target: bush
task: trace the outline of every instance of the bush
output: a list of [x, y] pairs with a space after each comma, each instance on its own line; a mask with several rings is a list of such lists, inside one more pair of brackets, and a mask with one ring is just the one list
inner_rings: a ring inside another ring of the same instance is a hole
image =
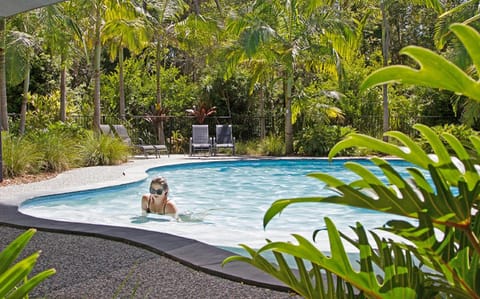
[[285, 147], [283, 138], [280, 136], [268, 135], [265, 139], [261, 140], [258, 146], [259, 152], [260, 154], [270, 156], [279, 156], [283, 155], [285, 151]]
[[29, 173], [37, 173], [43, 156], [38, 150], [37, 146], [26, 138], [13, 136], [5, 131], [2, 135], [3, 161], [3, 176], [8, 177], [20, 176]]
[[92, 131], [89, 131], [81, 142], [75, 147], [78, 151], [81, 166], [111, 165], [119, 164], [127, 161], [129, 155], [131, 154], [129, 146], [124, 143], [119, 139], [103, 134], [97, 134]]
[[255, 156], [259, 155], [259, 146], [258, 146], [260, 142], [259, 140], [251, 140], [247, 141], [236, 141], [235, 146], [235, 150], [237, 155], [248, 155]]
[[[299, 135], [294, 144], [297, 152], [299, 155], [310, 156], [326, 156], [333, 146], [351, 132], [355, 132], [355, 128], [347, 127], [319, 125], [318, 126], [305, 128]], [[353, 155], [355, 150], [348, 150], [341, 153], [343, 155]]]
[[45, 171], [60, 172], [78, 166], [78, 153], [74, 150], [80, 139], [76, 138], [73, 138], [66, 133], [59, 130], [51, 130], [48, 128], [46, 129], [33, 131], [28, 136], [32, 143], [35, 143], [42, 156], [42, 161], [41, 170]]

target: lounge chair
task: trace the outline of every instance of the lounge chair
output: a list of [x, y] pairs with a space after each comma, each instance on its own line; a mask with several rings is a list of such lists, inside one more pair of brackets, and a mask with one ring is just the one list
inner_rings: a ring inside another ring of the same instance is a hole
[[160, 151], [165, 151], [169, 154], [168, 148], [164, 145], [150, 145], [144, 144], [143, 140], [140, 139], [141, 143], [139, 144], [133, 144], [132, 140], [131, 139], [125, 126], [121, 125], [112, 125], [113, 128], [116, 134], [123, 142], [132, 147], [139, 149], [143, 153], [146, 158], [148, 158], [148, 154], [151, 153], [155, 154], [155, 157], [160, 157]]
[[100, 124], [100, 130], [102, 134], [107, 135], [114, 136], [114, 135], [110, 126], [111, 125], [105, 124]]
[[193, 155], [195, 151], [204, 150], [208, 150], [208, 151], [211, 156], [212, 152], [212, 138], [209, 137], [208, 125], [192, 125], [192, 137], [190, 137], [190, 141], [189, 152], [191, 157]]
[[232, 155], [235, 155], [235, 137], [233, 136], [232, 129], [232, 125], [216, 125], [216, 135], [213, 140], [213, 149], [214, 155], [216, 155], [219, 149], [222, 148], [230, 148], [232, 151]]

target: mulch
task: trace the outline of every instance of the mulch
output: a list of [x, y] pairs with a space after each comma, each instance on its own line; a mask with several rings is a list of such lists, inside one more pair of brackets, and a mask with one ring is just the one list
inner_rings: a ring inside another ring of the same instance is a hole
[[43, 173], [33, 174], [28, 174], [20, 176], [12, 177], [4, 177], [2, 182], [0, 182], [0, 187], [2, 187], [12, 185], [25, 184], [30, 183], [37, 182], [54, 178], [58, 175], [58, 173], [52, 172], [47, 172]]

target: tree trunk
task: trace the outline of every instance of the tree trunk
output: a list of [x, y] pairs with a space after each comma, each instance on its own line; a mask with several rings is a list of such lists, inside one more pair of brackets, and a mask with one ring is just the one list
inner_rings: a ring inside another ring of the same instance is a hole
[[193, 8], [196, 15], [200, 15], [200, 7], [199, 0], [193, 0]]
[[266, 132], [265, 117], [265, 86], [262, 85], [260, 89], [259, 97], [260, 97], [259, 109], [260, 125], [260, 137], [262, 140], [265, 139]]
[[293, 70], [286, 70], [286, 77], [283, 79], [286, 80], [285, 85], [285, 154], [290, 156], [293, 152], [293, 135], [292, 114], [291, 107], [292, 103], [292, 99], [293, 77]]
[[[390, 36], [390, 28], [388, 20], [385, 6], [384, 1], [381, 1], [380, 6], [382, 14], [382, 43], [383, 65], [384, 67], [388, 65], [389, 54]], [[383, 84], [382, 87], [383, 116], [383, 133], [389, 131], [389, 109], [388, 88], [388, 84]], [[384, 135], [383, 140], [388, 142], [388, 137]]]
[[100, 95], [100, 73], [101, 51], [101, 39], [100, 41], [101, 33], [100, 35], [101, 29], [101, 10], [100, 3], [97, 2], [96, 13], [95, 36], [95, 41], [94, 64], [94, 105], [93, 128], [94, 130], [99, 131], [100, 129], [101, 106]]
[[22, 136], [25, 132], [26, 116], [28, 100], [29, 95], [30, 73], [30, 62], [28, 61], [26, 66], [24, 82], [23, 87], [23, 94], [21, 106], [20, 117], [19, 132]]
[[156, 103], [160, 106], [158, 107], [162, 107], [162, 100], [161, 81], [161, 53], [162, 49], [160, 40], [160, 36], [157, 36], [156, 53]]
[[[156, 100], [157, 106], [154, 108], [163, 112], [163, 108], [162, 101], [163, 101], [161, 87], [161, 61], [162, 45], [160, 40], [161, 38], [157, 32], [156, 56]], [[153, 122], [157, 124], [157, 136], [159, 144], [164, 145], [165, 143], [165, 138], [163, 118], [162, 118], [157, 122]], [[159, 114], [156, 116], [161, 117], [161, 115]]]
[[125, 111], [126, 103], [125, 98], [124, 77], [124, 60], [123, 47], [120, 46], [119, 53], [119, 115], [121, 120], [125, 120]]
[[9, 131], [8, 120], [7, 102], [6, 85], [6, 77], [5, 70], [6, 64], [5, 60], [6, 44], [6, 18], [0, 18], [0, 130]]
[[62, 59], [61, 64], [60, 85], [60, 106], [59, 117], [60, 121], [65, 122], [66, 120], [66, 108], [67, 104], [66, 91], [66, 82], [67, 68], [66, 68], [64, 56], [62, 54], [61, 61]]

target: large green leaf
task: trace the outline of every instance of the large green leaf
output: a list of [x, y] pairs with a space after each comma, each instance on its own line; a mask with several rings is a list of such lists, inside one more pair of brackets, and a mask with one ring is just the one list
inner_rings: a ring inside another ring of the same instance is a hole
[[28, 243], [37, 230], [34, 229], [29, 229], [18, 237], [5, 248], [0, 254], [0, 274], [5, 272], [11, 265], [19, 255]]
[[385, 212], [397, 215], [417, 218], [420, 211], [427, 211], [435, 223], [460, 227], [470, 226], [470, 212], [473, 202], [479, 195], [479, 187], [469, 191], [465, 183], [460, 183], [458, 195], [453, 195], [450, 191], [450, 187], [435, 167], [429, 166], [429, 171], [435, 188], [431, 187], [422, 173], [410, 168], [413, 180], [417, 184], [413, 184], [404, 178], [385, 160], [377, 158], [372, 158], [373, 162], [379, 167], [388, 179], [388, 183], [383, 182], [364, 166], [355, 162], [346, 162], [344, 166], [362, 178], [349, 184], [348, 184], [331, 175], [324, 173], [316, 173], [308, 175], [322, 181], [339, 194], [323, 197], [317, 197], [290, 199], [283, 199], [275, 201], [264, 215], [264, 225], [268, 224], [271, 219], [289, 205], [298, 202], [324, 202], [341, 204]]
[[[404, 146], [399, 146], [380, 140], [365, 135], [353, 133], [348, 135], [345, 139], [336, 144], [331, 150], [328, 158], [332, 158], [338, 153], [348, 148], [355, 147], [365, 147], [383, 154], [400, 158], [417, 166], [423, 169], [428, 169], [430, 165], [438, 169], [448, 183], [454, 185], [461, 179], [466, 181], [470, 189], [474, 188], [480, 178], [479, 173], [475, 170], [474, 161], [468, 154], [465, 154], [466, 150], [463, 146], [453, 135], [445, 134], [443, 136], [451, 145], [459, 155], [460, 167], [452, 157], [439, 137], [433, 130], [426, 126], [421, 124], [413, 125], [429, 143], [433, 150], [433, 154], [428, 154], [416, 143], [408, 136], [400, 132], [392, 131], [384, 134], [396, 140]], [[477, 149], [480, 149], [480, 142], [477, 137], [471, 137], [472, 143]]]
[[39, 273], [30, 279], [28, 277], [35, 265], [41, 252], [37, 252], [22, 260], [14, 264], [13, 264], [19, 255], [23, 250], [37, 230], [34, 229], [29, 229], [14, 240], [0, 253], [0, 298], [25, 298], [31, 290], [44, 280], [55, 273], [55, 269], [50, 269]]
[[[320, 274], [327, 275], [327, 282], [333, 272], [339, 281], [345, 282], [344, 287], [350, 286], [358, 290], [367, 297], [372, 298], [417, 298], [416, 289], [423, 289], [421, 276], [423, 275], [420, 271], [414, 270], [415, 266], [411, 258], [405, 256], [401, 250], [393, 250], [384, 241], [382, 245], [384, 249], [382, 256], [386, 259], [385, 254], [390, 255], [383, 272], [375, 273], [372, 261], [372, 247], [369, 243], [366, 232], [361, 224], [357, 224], [355, 231], [358, 237], [358, 243], [360, 270], [354, 270], [343, 244], [340, 234], [333, 223], [329, 218], [325, 218], [330, 246], [331, 256], [327, 256], [306, 239], [298, 235], [293, 235], [298, 243], [297, 245], [287, 242], [270, 242], [257, 251], [243, 245], [251, 257], [235, 256], [227, 258], [224, 262], [241, 261], [247, 262], [281, 280], [301, 295], [307, 298], [326, 298]], [[281, 254], [295, 257], [299, 271], [299, 275], [295, 275], [285, 262]], [[272, 265], [260, 255], [267, 251], [272, 251], [277, 258], [278, 266]], [[308, 276], [302, 260], [311, 262], [313, 268]], [[332, 286], [329, 282], [329, 290], [332, 291]], [[320, 273], [319, 269], [323, 269], [325, 272]], [[381, 274], [380, 282], [378, 278]]]
[[39, 258], [39, 253], [35, 253], [21, 261], [17, 263], [13, 266], [1, 274], [0, 275], [0, 298], [4, 298], [19, 284], [24, 280], [31, 271], [36, 263], [38, 256]]
[[[420, 68], [418, 69], [400, 65], [390, 66], [380, 69], [374, 72], [365, 79], [360, 88], [364, 90], [371, 87], [393, 82], [417, 85], [447, 90], [466, 96], [476, 101], [480, 101], [480, 83], [454, 64], [438, 54], [425, 48], [414, 46], [406, 46], [399, 53], [409, 56], [419, 64]], [[449, 27], [457, 36], [461, 40], [472, 59], [477, 69], [480, 67], [480, 34], [471, 27], [463, 24], [454, 24]]]

